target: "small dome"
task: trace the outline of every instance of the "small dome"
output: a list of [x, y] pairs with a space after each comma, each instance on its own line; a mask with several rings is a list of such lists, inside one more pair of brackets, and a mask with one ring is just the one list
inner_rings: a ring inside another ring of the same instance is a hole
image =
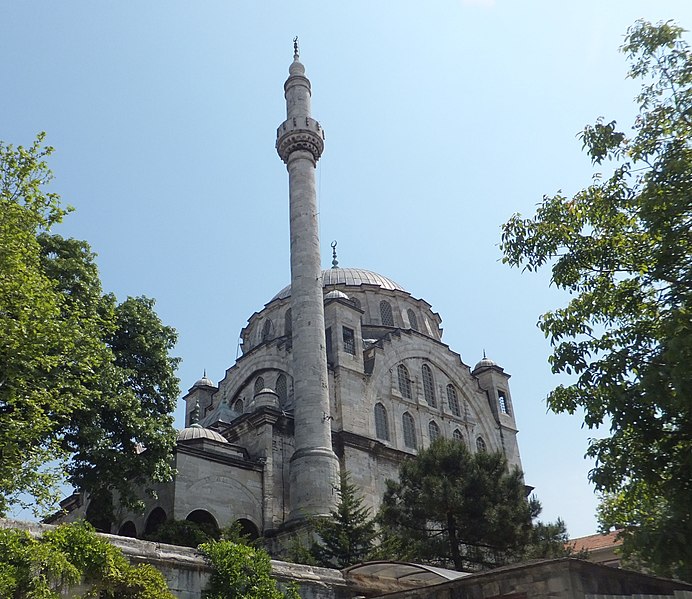
[[[349, 286], [374, 285], [386, 290], [396, 290], [406, 292], [406, 290], [397, 283], [390, 279], [377, 273], [363, 269], [353, 268], [331, 268], [322, 271], [323, 287], [327, 287], [340, 285]], [[272, 298], [272, 301], [278, 299], [285, 299], [291, 296], [291, 286], [288, 285]]]
[[474, 371], [481, 368], [485, 368], [490, 367], [497, 366], [496, 362], [495, 362], [489, 358], [487, 358], [484, 354], [484, 357], [475, 365], [474, 370]]
[[198, 424], [192, 424], [191, 426], [181, 430], [178, 434], [177, 441], [180, 442], [189, 441], [195, 439], [207, 439], [225, 443], [229, 442], [221, 435], [217, 432], [207, 428], [205, 428]]
[[201, 378], [194, 383], [193, 388], [196, 387], [215, 387], [214, 383], [207, 377], [205, 372], [202, 378]]
[[324, 296], [324, 299], [342, 299], [349, 300], [349, 299], [348, 295], [341, 291], [337, 290], [332, 290]]

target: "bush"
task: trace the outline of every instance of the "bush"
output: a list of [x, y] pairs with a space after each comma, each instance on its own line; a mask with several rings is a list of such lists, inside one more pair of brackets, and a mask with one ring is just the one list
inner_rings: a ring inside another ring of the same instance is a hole
[[159, 571], [148, 565], [131, 566], [122, 552], [97, 534], [90, 524], [83, 522], [65, 524], [46, 532], [40, 538], [35, 538], [25, 531], [13, 529], [0, 529], [0, 597], [31, 599], [59, 599], [68, 590], [82, 583], [90, 587], [90, 596], [106, 599], [174, 599]]
[[223, 540], [204, 543], [199, 548], [205, 559], [213, 568], [210, 583], [203, 593], [204, 599], [301, 599], [294, 586], [290, 586], [284, 591], [279, 589], [275, 580], [271, 578], [271, 565], [269, 556], [264, 550]]

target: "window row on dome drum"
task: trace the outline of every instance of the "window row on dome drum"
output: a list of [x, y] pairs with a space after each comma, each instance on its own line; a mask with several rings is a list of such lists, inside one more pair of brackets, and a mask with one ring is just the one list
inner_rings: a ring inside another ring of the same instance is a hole
[[[382, 325], [394, 327], [395, 323], [391, 304], [385, 300], [381, 300], [379, 305], [380, 311], [380, 318]], [[274, 323], [271, 318], [265, 317], [259, 329], [260, 334], [259, 342], [264, 343], [272, 339], [275, 335]], [[292, 316], [291, 307], [284, 312], [284, 329], [283, 334], [288, 337], [292, 336]], [[408, 308], [406, 311], [410, 328], [416, 331], [420, 330], [416, 313], [412, 308]], [[360, 308], [360, 303], [357, 298], [353, 298], [352, 302], [356, 307]]]

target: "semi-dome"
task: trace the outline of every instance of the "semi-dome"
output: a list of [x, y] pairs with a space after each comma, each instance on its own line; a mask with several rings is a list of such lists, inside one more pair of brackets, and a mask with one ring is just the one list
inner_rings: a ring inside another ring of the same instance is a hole
[[[352, 286], [373, 285], [389, 290], [407, 291], [397, 283], [387, 277], [368, 270], [356, 268], [331, 268], [322, 271], [323, 285], [325, 287], [340, 285]], [[279, 292], [272, 300], [289, 298], [291, 292], [291, 287], [289, 284]]]
[[178, 434], [177, 440], [178, 442], [196, 439], [207, 439], [225, 443], [229, 443], [222, 435], [215, 431], [204, 427], [198, 424], [192, 424], [192, 425], [181, 430]]

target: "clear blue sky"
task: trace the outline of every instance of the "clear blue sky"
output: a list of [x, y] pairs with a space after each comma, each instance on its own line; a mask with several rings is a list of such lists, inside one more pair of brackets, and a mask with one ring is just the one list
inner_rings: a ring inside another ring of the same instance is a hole
[[[43, 129], [54, 148], [55, 188], [76, 210], [56, 232], [88, 240], [97, 253], [104, 287], [121, 298], [143, 294], [156, 298], [159, 315], [178, 330], [181, 386], [187, 390], [204, 370], [217, 382], [237, 358], [239, 329], [289, 280], [286, 170], [274, 150], [275, 129], [284, 119], [283, 84], [292, 55], [292, 36], [300, 35], [301, 56], [313, 85], [313, 114], [327, 130], [326, 150], [318, 169], [323, 265], [330, 266], [330, 241], [338, 239], [340, 265], [367, 268], [389, 276], [442, 314], [446, 342], [472, 367], [485, 351], [509, 372], [526, 478], [544, 504], [544, 520], [563, 516], [573, 537], [594, 532], [596, 499], [586, 477], [591, 465], [583, 459], [588, 437], [598, 434], [581, 428], [581, 418], [546, 413], [545, 396], [560, 381], [550, 374], [546, 359], [551, 348], [535, 326], [539, 314], [566, 301], [564, 296], [548, 287], [548, 274], [522, 274], [499, 263], [500, 226], [513, 212], [530, 213], [543, 194], [574, 193], [589, 183], [593, 171], [575, 135], [600, 115], [628, 126], [634, 115], [636, 86], [625, 78], [626, 62], [617, 50], [628, 27], [638, 18], [675, 21], [692, 28], [692, 3], [687, 0], [555, 1], [492, 0], [344, 2], [23, 1], [0, 0], [0, 140], [27, 145]], [[182, 406], [177, 407], [177, 424], [182, 426]]]

